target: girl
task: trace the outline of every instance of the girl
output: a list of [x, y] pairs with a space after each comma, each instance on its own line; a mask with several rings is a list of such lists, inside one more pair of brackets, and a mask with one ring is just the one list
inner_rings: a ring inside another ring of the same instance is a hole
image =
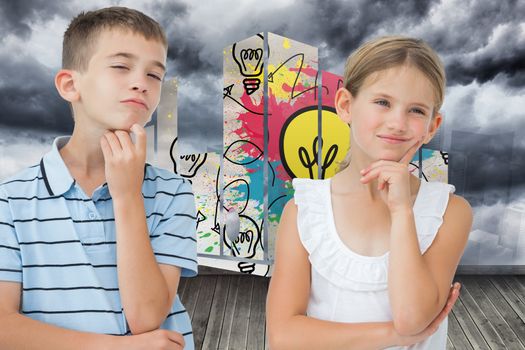
[[471, 207], [463, 198], [452, 194], [454, 186], [442, 183], [427, 183], [408, 173], [408, 164], [420, 146], [429, 142], [438, 130], [442, 120], [439, 111], [444, 98], [445, 76], [443, 65], [434, 51], [421, 40], [402, 37], [384, 37], [366, 43], [350, 56], [345, 67], [344, 86], [335, 95], [336, 110], [341, 119], [351, 125], [352, 145], [340, 172], [328, 180], [294, 179], [295, 198], [285, 206], [278, 233], [274, 271], [269, 288], [267, 309], [270, 349], [373, 349], [414, 345], [412, 349], [445, 349], [447, 332], [446, 318], [458, 296], [459, 286], [449, 287], [466, 244], [472, 221]]

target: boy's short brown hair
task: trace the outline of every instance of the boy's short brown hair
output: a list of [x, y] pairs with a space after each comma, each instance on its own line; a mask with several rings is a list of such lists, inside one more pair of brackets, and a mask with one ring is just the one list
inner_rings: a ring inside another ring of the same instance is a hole
[[166, 36], [161, 26], [154, 20], [150, 17], [139, 11], [123, 7], [109, 7], [93, 11], [82, 12], [71, 21], [64, 35], [63, 41], [62, 62], [62, 68], [83, 71], [87, 69], [90, 58], [98, 36], [103, 30], [113, 29], [117, 28], [123, 30], [142, 35], [148, 40], [152, 39], [160, 42], [167, 48], [167, 41]]

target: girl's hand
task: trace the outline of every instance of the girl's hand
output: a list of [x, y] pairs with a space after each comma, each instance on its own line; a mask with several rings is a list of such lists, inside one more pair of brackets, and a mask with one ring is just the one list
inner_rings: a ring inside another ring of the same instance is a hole
[[361, 171], [362, 178], [360, 180], [364, 185], [377, 178], [378, 180], [378, 189], [382, 198], [389, 208], [391, 213], [402, 210], [411, 209], [410, 174], [408, 170], [408, 166], [413, 157], [425, 139], [423, 138], [411, 147], [399, 162], [384, 160], [379, 160], [373, 163]]
[[448, 315], [452, 309], [459, 296], [459, 291], [461, 287], [460, 283], [456, 282], [451, 288], [449, 294], [446, 305], [443, 309], [438, 315], [429, 325], [425, 330], [418, 334], [410, 336], [402, 336], [396, 333], [397, 340], [395, 345], [402, 346], [409, 346], [423, 341], [437, 331], [441, 323]]
[[134, 124], [130, 129], [136, 136], [136, 142], [134, 145], [129, 133], [122, 130], [117, 130], [113, 132], [108, 132], [101, 138], [100, 142], [105, 161], [105, 174], [108, 187], [113, 198], [122, 197], [128, 195], [140, 195], [142, 187], [146, 154], [146, 134], [144, 128], [138, 124]]

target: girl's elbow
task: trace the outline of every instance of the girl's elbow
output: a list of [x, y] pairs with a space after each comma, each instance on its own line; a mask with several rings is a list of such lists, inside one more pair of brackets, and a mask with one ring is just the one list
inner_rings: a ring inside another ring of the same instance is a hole
[[281, 326], [273, 326], [267, 323], [267, 335], [268, 337], [269, 349], [276, 350], [284, 350], [288, 349], [287, 343], [289, 342], [286, 330]]
[[283, 350], [287, 349], [286, 344], [286, 336], [284, 332], [272, 331], [274, 332], [269, 332], [268, 335], [269, 349], [276, 350]]
[[393, 319], [393, 325], [396, 333], [402, 336], [410, 336], [415, 335], [423, 331], [428, 325], [427, 321], [420, 318], [422, 317], [417, 317], [414, 313], [410, 314], [405, 312], [406, 313], [402, 313]]

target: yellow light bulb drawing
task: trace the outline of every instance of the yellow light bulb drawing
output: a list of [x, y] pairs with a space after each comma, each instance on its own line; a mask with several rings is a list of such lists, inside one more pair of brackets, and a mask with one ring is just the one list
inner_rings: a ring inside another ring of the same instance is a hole
[[[281, 159], [285, 168], [291, 177], [318, 179], [318, 144], [320, 141], [318, 135], [318, 113], [317, 106], [310, 106], [296, 112], [290, 116], [282, 129], [280, 139], [280, 145]], [[347, 124], [341, 121], [332, 107], [322, 106], [322, 140], [323, 144], [322, 149], [321, 178], [328, 178], [334, 175], [337, 169], [338, 164], [343, 160], [350, 146], [350, 129]]]

